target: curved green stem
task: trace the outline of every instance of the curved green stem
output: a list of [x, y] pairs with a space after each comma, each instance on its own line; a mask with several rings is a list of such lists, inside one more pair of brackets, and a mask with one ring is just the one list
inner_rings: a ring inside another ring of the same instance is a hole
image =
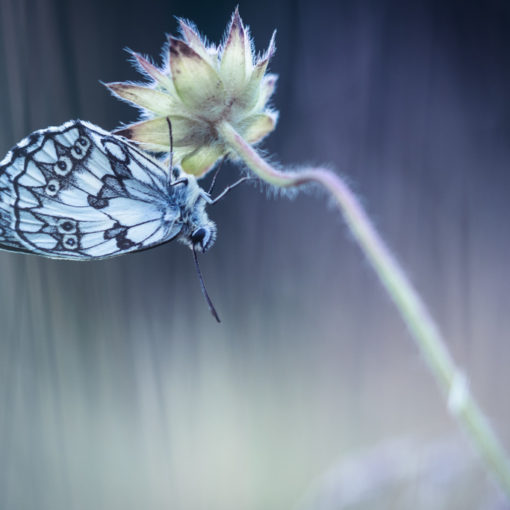
[[382, 283], [408, 327], [429, 368], [448, 400], [449, 409], [464, 428], [472, 442], [501, 487], [510, 499], [510, 463], [503, 447], [470, 392], [465, 378], [454, 362], [439, 331], [419, 295], [413, 287], [404, 272], [375, 229], [356, 197], [341, 178], [330, 171], [321, 168], [304, 170], [297, 172], [282, 172], [272, 167], [227, 123], [222, 123], [218, 130], [225, 143], [234, 151], [255, 174], [263, 180], [277, 187], [295, 187], [307, 183], [319, 183], [331, 193], [343, 215], [348, 226]]

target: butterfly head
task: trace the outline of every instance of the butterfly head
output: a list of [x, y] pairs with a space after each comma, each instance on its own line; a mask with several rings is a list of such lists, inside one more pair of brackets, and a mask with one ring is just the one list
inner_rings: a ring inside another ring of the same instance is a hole
[[180, 183], [177, 187], [176, 192], [181, 194], [177, 200], [181, 205], [181, 211], [184, 228], [181, 234], [181, 240], [191, 248], [199, 252], [204, 253], [210, 249], [216, 240], [217, 228], [214, 222], [210, 220], [205, 209], [206, 205], [211, 201], [209, 196], [198, 184], [193, 176], [187, 175], [182, 172], [174, 183]]
[[209, 250], [215, 242], [217, 233], [217, 228], [214, 222], [210, 220], [205, 209], [207, 202], [204, 195], [200, 195], [194, 205], [192, 214], [190, 219], [188, 239], [191, 248], [194, 248], [203, 253]]
[[216, 238], [216, 227], [214, 223], [210, 221], [206, 222], [208, 223], [199, 227], [191, 234], [190, 239], [192, 246], [199, 249], [200, 251], [204, 253], [213, 245]]

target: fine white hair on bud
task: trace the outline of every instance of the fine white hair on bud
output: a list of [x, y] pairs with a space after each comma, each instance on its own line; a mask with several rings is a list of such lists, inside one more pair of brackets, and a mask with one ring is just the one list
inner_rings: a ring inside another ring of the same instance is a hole
[[174, 162], [186, 171], [199, 177], [204, 175], [218, 160], [231, 152], [217, 132], [221, 123], [229, 123], [250, 145], [258, 142], [275, 129], [278, 114], [268, 106], [276, 85], [276, 75], [267, 73], [267, 66], [275, 50], [274, 33], [267, 49], [260, 57], [256, 57], [248, 29], [244, 24], [236, 7], [222, 43], [219, 47], [207, 43], [199, 34], [193, 23], [179, 18], [181, 38], [169, 37], [163, 65], [159, 67], [138, 53], [132, 52], [135, 65], [150, 80], [145, 83], [118, 82], [105, 84], [114, 95], [139, 108], [143, 120], [118, 129], [116, 133], [137, 142], [143, 148], [154, 152], [163, 153], [170, 151], [167, 118], [171, 121], [173, 138]]

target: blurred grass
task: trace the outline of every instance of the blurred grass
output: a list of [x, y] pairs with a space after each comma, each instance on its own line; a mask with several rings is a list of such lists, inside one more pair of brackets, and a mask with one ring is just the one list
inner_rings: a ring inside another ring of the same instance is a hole
[[[339, 235], [340, 219], [312, 196], [293, 201], [270, 200], [250, 186], [237, 191], [210, 212], [220, 228], [218, 243], [202, 262], [207, 284], [224, 324], [215, 325], [201, 297], [189, 251], [178, 244], [111, 261], [77, 264], [0, 253], [0, 322], [0, 508], [9, 510], [112, 509], [294, 509], [323, 473], [379, 443], [403, 435], [417, 438], [401, 455], [406, 459], [438, 450], [436, 439], [457, 432], [398, 317], [348, 236]], [[331, 162], [349, 176], [435, 314], [458, 361], [467, 369], [473, 388], [508, 445], [510, 416], [507, 396], [510, 317], [507, 312], [509, 239], [504, 220], [509, 214], [509, 130], [508, 9], [503, 2], [345, 2], [241, 4], [241, 15], [252, 27], [258, 46], [264, 46], [274, 26], [278, 28], [278, 52], [272, 70], [281, 74], [276, 104], [282, 113], [279, 129], [265, 145], [285, 162]], [[217, 40], [233, 5], [157, 1], [142, 10], [136, 2], [74, 3], [49, 0], [0, 0], [0, 146], [4, 152], [30, 131], [80, 116], [108, 128], [135, 117], [128, 107], [112, 100], [96, 81], [138, 79], [125, 60], [124, 45], [156, 56], [167, 32], [175, 29], [172, 13], [190, 18]], [[461, 465], [451, 490], [448, 508], [492, 508], [493, 488], [472, 465], [461, 442]], [[423, 488], [398, 499], [389, 484], [390, 507], [436, 508], [419, 494], [428, 493], [426, 476]], [[370, 472], [371, 460], [363, 456], [352, 472]], [[224, 169], [219, 188], [232, 181], [232, 168]], [[397, 458], [403, 448], [387, 447]], [[271, 7], [272, 17], [261, 15]]]

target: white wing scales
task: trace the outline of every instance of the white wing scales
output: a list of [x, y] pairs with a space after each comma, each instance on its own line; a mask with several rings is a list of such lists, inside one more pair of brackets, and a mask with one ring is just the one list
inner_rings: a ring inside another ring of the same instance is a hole
[[178, 221], [180, 210], [168, 195], [169, 174], [159, 164], [121, 139], [83, 121], [71, 121], [59, 127], [35, 132], [15, 147], [0, 164], [0, 249], [31, 252], [54, 258], [77, 259], [88, 259], [108, 257], [146, 248], [172, 239], [179, 235], [183, 225]]

